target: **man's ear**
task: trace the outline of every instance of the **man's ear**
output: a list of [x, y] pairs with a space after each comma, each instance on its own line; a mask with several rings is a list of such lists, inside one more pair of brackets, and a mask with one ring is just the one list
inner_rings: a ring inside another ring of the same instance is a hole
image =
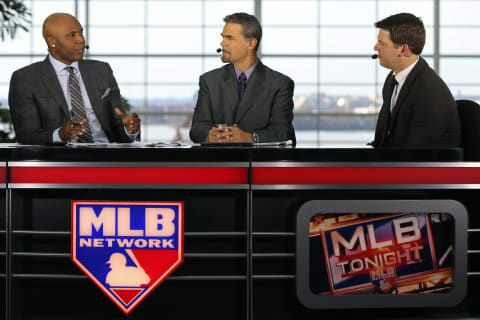
[[46, 41], [48, 45], [49, 48], [55, 47], [55, 44], [56, 42], [54, 37], [49, 35], [48, 37], [47, 35]]
[[403, 43], [402, 48], [400, 55], [406, 57], [411, 57], [413, 54], [408, 44], [404, 44]]
[[258, 42], [259, 41], [255, 38], [250, 38], [249, 41], [249, 49], [253, 49], [251, 50], [255, 49], [256, 46]]

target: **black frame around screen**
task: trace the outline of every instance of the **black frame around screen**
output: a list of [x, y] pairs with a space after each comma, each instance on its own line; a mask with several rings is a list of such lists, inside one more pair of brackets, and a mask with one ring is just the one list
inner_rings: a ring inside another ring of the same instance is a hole
[[[453, 200], [314, 200], [304, 203], [299, 209], [297, 217], [296, 236], [297, 253], [296, 258], [296, 277], [297, 295], [301, 303], [308, 308], [313, 309], [377, 308], [428, 307], [449, 307], [457, 305], [464, 299], [467, 291], [467, 241], [468, 217], [466, 209], [460, 202]], [[454, 283], [450, 292], [439, 294], [414, 294], [392, 295], [368, 295], [364, 294], [344, 295], [319, 295], [312, 292], [310, 288], [310, 273], [309, 224], [313, 215], [319, 213], [344, 214], [358, 212], [372, 215], [394, 213], [430, 213], [434, 212], [450, 214], [454, 220]]]

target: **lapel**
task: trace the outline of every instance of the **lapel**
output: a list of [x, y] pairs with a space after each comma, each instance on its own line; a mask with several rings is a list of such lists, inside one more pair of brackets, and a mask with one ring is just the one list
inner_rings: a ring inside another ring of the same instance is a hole
[[82, 78], [84, 84], [92, 107], [98, 119], [102, 119], [103, 113], [103, 109], [101, 108], [102, 104], [100, 93], [101, 91], [98, 85], [97, 79], [98, 75], [93, 68], [90, 68], [90, 65], [84, 63], [85, 61], [79, 59], [78, 64], [79, 68]]
[[392, 128], [392, 124], [394, 123], [403, 104], [411, 89], [411, 87], [418, 75], [426, 66], [426, 62], [420, 57], [416, 65], [408, 75], [406, 80], [400, 92], [391, 116], [390, 128]]
[[[234, 123], [238, 124], [253, 105], [254, 100], [258, 98], [264, 90], [265, 76], [265, 70], [264, 66], [259, 59], [258, 62], [249, 80], [248, 80], [246, 89], [242, 98], [235, 112]], [[237, 92], [237, 96], [239, 95]], [[238, 93], [238, 86], [237, 91]]]
[[223, 113], [223, 122], [232, 125], [233, 123], [235, 109], [236, 109], [239, 102], [239, 94], [237, 81], [235, 72], [233, 64], [229, 64], [224, 68], [223, 79], [223, 101], [225, 101], [225, 105], [220, 107], [223, 108], [219, 111]]
[[393, 72], [391, 71], [387, 76], [384, 85], [382, 89], [382, 96], [384, 100], [378, 115], [376, 127], [375, 132], [374, 145], [377, 146], [382, 146], [380, 145], [384, 142], [383, 140], [383, 136], [385, 128], [387, 124], [386, 120], [387, 118], [387, 109], [388, 109], [385, 103], [386, 92], [388, 87], [390, 84], [392, 77]]
[[50, 91], [55, 101], [61, 110], [68, 119], [70, 118], [65, 96], [64, 95], [57, 76], [53, 67], [49, 61], [47, 57], [42, 63], [41, 67], [42, 77], [41, 75], [42, 80], [46, 86]]

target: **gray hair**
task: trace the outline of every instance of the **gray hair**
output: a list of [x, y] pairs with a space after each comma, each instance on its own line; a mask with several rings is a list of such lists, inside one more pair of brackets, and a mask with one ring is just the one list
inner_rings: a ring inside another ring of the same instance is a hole
[[229, 23], [240, 24], [242, 27], [244, 37], [248, 39], [254, 38], [257, 40], [257, 44], [254, 50], [258, 50], [262, 36], [262, 28], [259, 22], [255, 16], [242, 12], [225, 16], [223, 20], [225, 23]]

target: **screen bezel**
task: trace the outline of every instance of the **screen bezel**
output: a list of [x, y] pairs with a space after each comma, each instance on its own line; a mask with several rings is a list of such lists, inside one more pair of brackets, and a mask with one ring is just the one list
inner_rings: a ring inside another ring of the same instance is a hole
[[[465, 297], [467, 290], [467, 242], [468, 216], [466, 208], [459, 202], [454, 200], [312, 200], [303, 204], [298, 210], [296, 232], [296, 279], [297, 295], [301, 303], [308, 308], [313, 309], [377, 308], [426, 307], [448, 307], [458, 305]], [[449, 292], [440, 294], [374, 295], [359, 294], [349, 295], [321, 295], [313, 293], [310, 288], [310, 247], [309, 226], [312, 216], [319, 213], [347, 214], [357, 212], [374, 215], [393, 213], [446, 213], [451, 215], [454, 220], [454, 284]]]

